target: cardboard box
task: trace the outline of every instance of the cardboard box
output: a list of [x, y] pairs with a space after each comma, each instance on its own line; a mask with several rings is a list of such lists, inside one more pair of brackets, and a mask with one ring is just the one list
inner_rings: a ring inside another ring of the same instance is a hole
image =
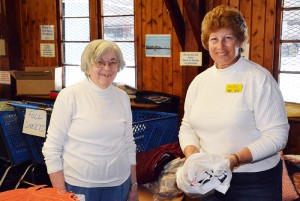
[[13, 71], [11, 72], [12, 76], [16, 79], [16, 90], [17, 95], [49, 95], [49, 94], [51, 90], [61, 90], [62, 88], [62, 67], [27, 67], [26, 66], [25, 71]]

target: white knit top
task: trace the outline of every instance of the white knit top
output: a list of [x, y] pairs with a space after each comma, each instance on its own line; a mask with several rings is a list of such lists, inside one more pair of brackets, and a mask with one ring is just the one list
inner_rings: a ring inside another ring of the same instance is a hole
[[66, 182], [72, 185], [83, 187], [95, 187], [116, 186], [121, 184], [130, 176], [130, 166], [136, 163], [136, 147], [133, 136], [132, 127], [132, 116], [129, 97], [125, 92], [111, 85], [105, 89], [101, 89], [88, 79], [64, 89], [60, 92], [55, 102], [54, 109], [52, 113], [46, 141], [43, 148], [48, 173], [52, 173], [63, 170]]
[[[264, 68], [255, 63], [241, 57], [236, 63], [229, 67], [224, 69], [218, 69], [213, 66], [197, 76], [190, 85], [187, 93], [184, 108], [185, 112], [180, 129], [179, 139], [182, 150], [189, 145], [195, 145], [201, 152], [217, 154], [224, 156], [240, 151], [243, 147], [248, 147], [253, 155], [253, 162], [241, 166], [233, 171], [240, 172], [256, 172], [266, 170], [272, 168], [279, 162], [280, 158], [278, 152], [285, 147], [288, 137], [289, 126], [287, 118], [283, 99], [277, 83], [269, 72]], [[238, 85], [242, 87], [240, 91], [232, 92], [226, 92], [226, 87], [235, 85], [234, 90]]]

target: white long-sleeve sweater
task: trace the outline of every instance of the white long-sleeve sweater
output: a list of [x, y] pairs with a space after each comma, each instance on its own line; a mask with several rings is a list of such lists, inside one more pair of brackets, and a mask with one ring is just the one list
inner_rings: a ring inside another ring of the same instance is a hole
[[136, 163], [136, 147], [133, 136], [132, 127], [132, 116], [129, 97], [125, 92], [111, 85], [105, 89], [98, 88], [91, 80], [87, 79], [79, 83], [64, 89], [60, 92], [55, 102], [48, 131], [47, 138], [43, 148], [48, 174], [63, 170], [65, 181], [72, 185], [84, 187], [97, 187], [116, 186], [121, 184], [130, 176], [130, 166]]
[[[233, 171], [238, 172], [256, 172], [266, 170], [272, 168], [279, 162], [280, 158], [277, 152], [284, 148], [287, 142], [289, 127], [283, 99], [277, 83], [266, 69], [248, 60], [241, 57], [236, 63], [229, 67], [224, 69], [218, 69], [213, 66], [197, 76], [190, 85], [186, 96], [184, 108], [185, 112], [180, 129], [179, 136], [180, 143], [182, 150], [189, 145], [195, 145], [201, 152], [217, 154], [224, 156], [240, 151], [243, 147], [249, 147], [253, 157], [253, 162], [241, 166]], [[226, 84], [242, 84], [242, 90], [239, 92], [226, 92]]]

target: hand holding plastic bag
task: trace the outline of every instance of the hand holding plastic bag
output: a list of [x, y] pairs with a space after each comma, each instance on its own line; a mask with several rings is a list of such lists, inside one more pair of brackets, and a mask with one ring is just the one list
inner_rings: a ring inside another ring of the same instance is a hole
[[197, 153], [192, 155], [187, 159], [182, 167], [178, 169], [176, 174], [177, 178], [177, 184], [178, 188], [182, 190], [188, 194], [197, 194], [204, 195], [211, 192], [215, 190], [224, 193], [228, 190], [232, 176], [232, 173], [230, 169], [230, 164], [229, 160], [219, 155], [210, 154], [204, 153]]

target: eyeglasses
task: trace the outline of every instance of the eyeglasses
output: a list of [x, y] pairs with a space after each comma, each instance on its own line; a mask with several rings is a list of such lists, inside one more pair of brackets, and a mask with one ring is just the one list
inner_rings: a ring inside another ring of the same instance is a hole
[[120, 62], [116, 60], [105, 61], [102, 59], [101, 59], [97, 61], [96, 66], [98, 68], [105, 69], [103, 68], [107, 65], [108, 66], [110, 70], [115, 70], [117, 69]]

